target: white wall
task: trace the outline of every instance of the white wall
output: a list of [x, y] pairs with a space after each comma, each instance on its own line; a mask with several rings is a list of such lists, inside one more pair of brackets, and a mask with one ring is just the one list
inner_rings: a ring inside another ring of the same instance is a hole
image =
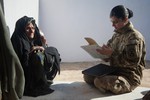
[[4, 2], [4, 6], [5, 14], [6, 22], [10, 29], [10, 36], [11, 36], [14, 30], [16, 21], [20, 18], [26, 15], [27, 16], [34, 17], [37, 21], [37, 25], [38, 23], [39, 7], [39, 0], [3, 0]]
[[131, 20], [136, 28], [145, 36], [147, 47], [147, 59], [150, 59], [150, 46], [147, 44], [150, 43], [150, 34], [149, 36], [150, 31], [149, 28], [150, 24], [149, 22], [150, 14], [149, 10], [150, 8], [149, 3], [150, 5], [150, 0], [42, 0], [40, 1], [39, 24], [40, 27], [43, 31], [48, 41], [48, 44], [57, 47], [61, 55], [62, 59], [62, 61], [67, 61], [71, 62], [76, 61], [88, 61], [95, 60], [79, 47], [82, 45], [87, 44], [85, 40], [83, 38], [88, 36], [94, 38], [101, 46], [104, 42], [105, 44], [109, 38], [111, 38], [113, 31], [113, 29], [110, 22], [109, 15], [111, 9], [115, 6], [119, 4], [122, 4], [129, 8], [133, 10], [134, 14], [134, 16]]
[[150, 5], [150, 0], [4, 0], [5, 14], [7, 24], [10, 28], [10, 31], [11, 35], [14, 30], [15, 22], [21, 17], [25, 15], [31, 16], [35, 18], [40, 27], [45, 34], [46, 37], [49, 45], [54, 46], [58, 49], [61, 55], [62, 61], [66, 62], [83, 61], [91, 61], [96, 59], [94, 59], [79, 47], [82, 45], [87, 44], [87, 43], [83, 38], [88, 36], [93, 38], [101, 45], [104, 43], [106, 43], [108, 39], [112, 36], [113, 32], [113, 30], [109, 17], [110, 10], [115, 6], [119, 4], [123, 4], [133, 10], [134, 14], [134, 16], [131, 20], [136, 28], [143, 34], [146, 40], [147, 50], [147, 60], [150, 60], [150, 34], [149, 36], [150, 31], [149, 28], [150, 24], [149, 22], [150, 14], [149, 10], [150, 8], [149, 3]]

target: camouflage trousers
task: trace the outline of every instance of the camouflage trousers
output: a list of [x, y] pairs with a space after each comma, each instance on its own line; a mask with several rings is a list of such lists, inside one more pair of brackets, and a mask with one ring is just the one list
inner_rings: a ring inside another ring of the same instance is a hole
[[101, 91], [103, 92], [110, 91], [115, 94], [120, 94], [130, 92], [133, 90], [133, 86], [132, 88], [131, 86], [126, 79], [121, 76], [109, 75], [108, 75], [101, 77], [97, 77], [86, 75], [84, 75], [84, 79], [86, 83], [93, 85]]

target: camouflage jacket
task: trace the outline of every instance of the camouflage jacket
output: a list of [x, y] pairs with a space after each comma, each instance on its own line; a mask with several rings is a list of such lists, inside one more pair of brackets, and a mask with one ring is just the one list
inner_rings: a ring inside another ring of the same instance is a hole
[[135, 29], [134, 28], [131, 22], [129, 22], [126, 26], [118, 30], [115, 30], [115, 32], [111, 39], [108, 41], [107, 45], [111, 47], [113, 50], [113, 52], [110, 58], [110, 65], [113, 66], [118, 67], [119, 71], [115, 74], [122, 76], [127, 79], [131, 86], [138, 86], [140, 83], [142, 76], [143, 76], [142, 71], [144, 69], [145, 65], [145, 54], [146, 56], [145, 42], [144, 38], [140, 32], [139, 32]]

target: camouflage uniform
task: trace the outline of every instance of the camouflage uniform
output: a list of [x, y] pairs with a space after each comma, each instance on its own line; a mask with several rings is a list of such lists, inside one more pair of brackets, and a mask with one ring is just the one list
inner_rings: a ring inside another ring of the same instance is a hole
[[138, 86], [139, 86], [143, 75], [142, 72], [145, 66], [145, 54], [146, 56], [145, 42], [144, 37], [141, 35], [142, 34], [135, 29], [134, 29], [132, 24], [130, 21], [126, 26], [116, 31], [112, 38], [108, 41], [107, 45], [111, 47], [113, 50], [113, 52], [110, 58], [110, 66], [113, 67], [118, 67], [119, 71], [118, 72], [113, 74], [114, 75], [107, 75], [103, 77], [96, 77], [84, 75], [84, 79], [87, 83], [92, 84], [93, 84], [99, 89], [105, 91], [107, 90], [112, 92], [116, 94], [127, 93], [125, 92], [130, 92]]

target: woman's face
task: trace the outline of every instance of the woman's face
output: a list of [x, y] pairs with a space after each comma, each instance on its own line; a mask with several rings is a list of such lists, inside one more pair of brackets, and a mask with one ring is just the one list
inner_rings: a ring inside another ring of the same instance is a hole
[[113, 16], [111, 17], [110, 17], [112, 24], [112, 25], [115, 29], [116, 30], [117, 30], [125, 26], [126, 24], [126, 19], [124, 20], [118, 18], [114, 16]]
[[28, 37], [28, 38], [33, 39], [34, 37], [35, 32], [35, 28], [33, 24], [31, 23], [29, 23], [25, 28], [26, 33]]

